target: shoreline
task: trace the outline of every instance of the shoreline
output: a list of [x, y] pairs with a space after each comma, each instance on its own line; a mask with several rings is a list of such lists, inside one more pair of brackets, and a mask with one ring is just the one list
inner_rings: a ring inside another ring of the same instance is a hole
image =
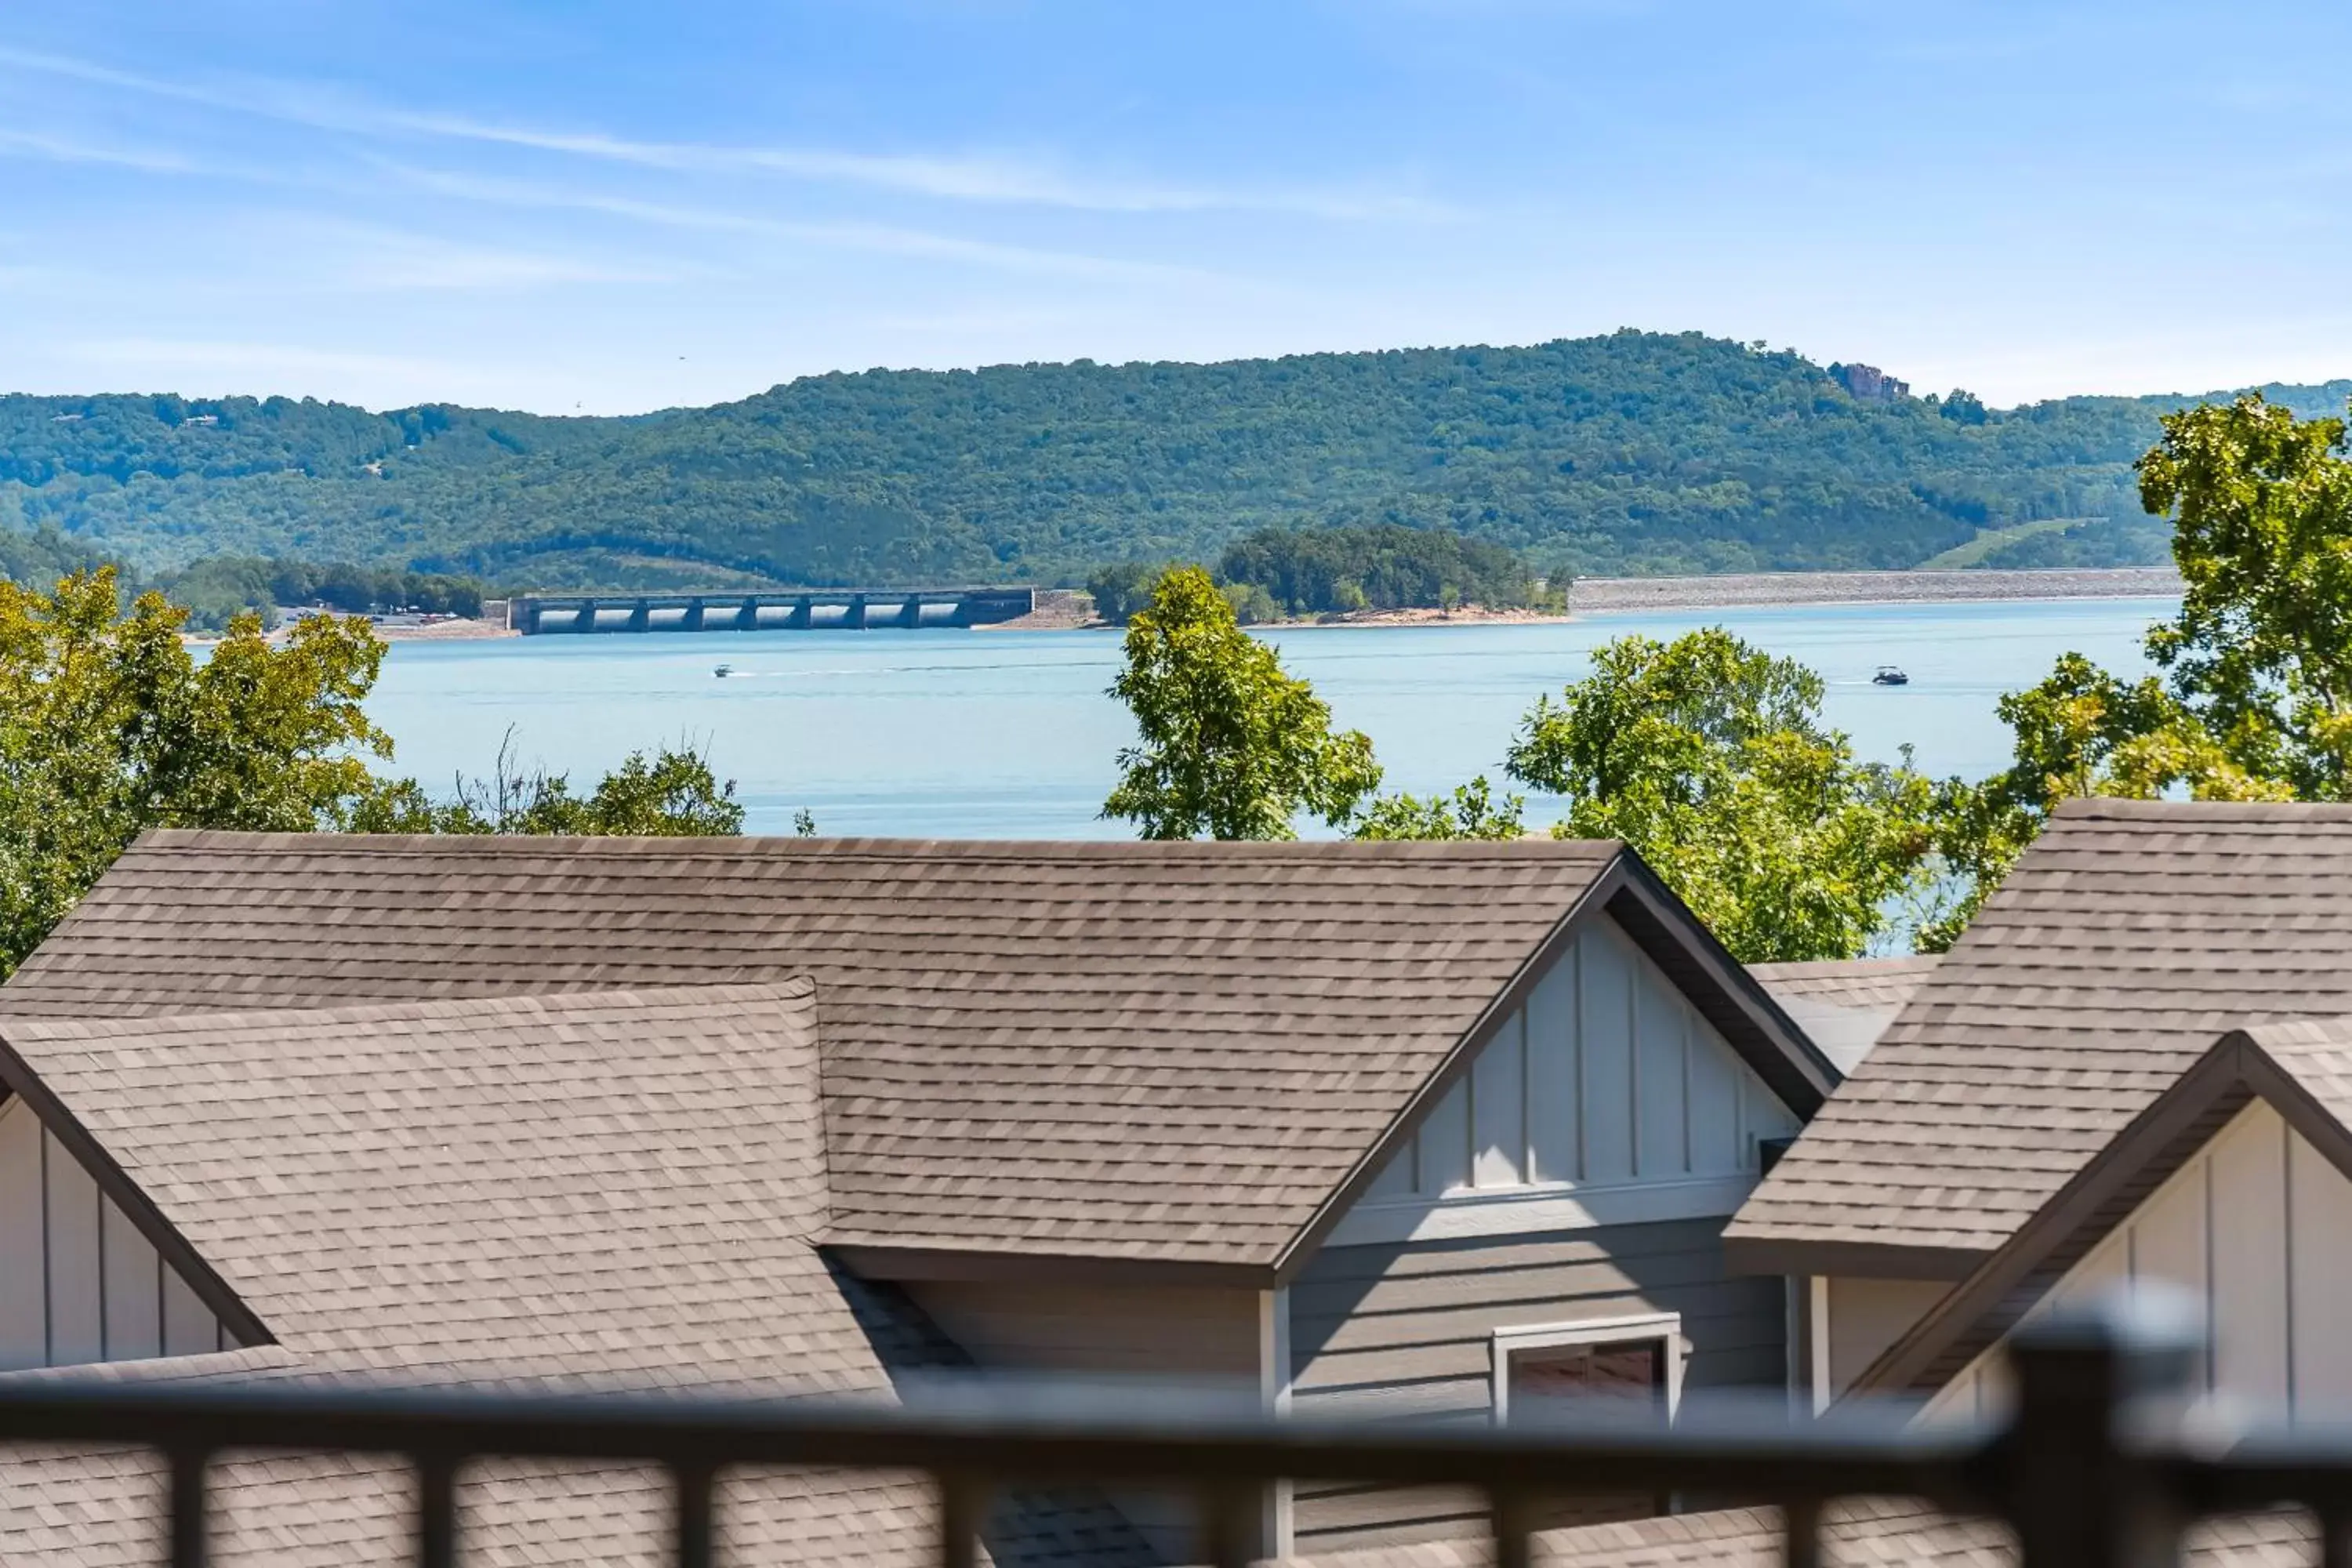
[[[1951, 570], [1740, 574], [1703, 576], [1583, 578], [1571, 584], [1565, 611], [1472, 606], [1370, 610], [1307, 618], [1255, 623], [1255, 629], [1284, 631], [1391, 627], [1566, 624], [1594, 618], [1654, 612], [1832, 607], [1895, 604], [2178, 598], [2182, 582], [2171, 567], [2018, 571]], [[432, 623], [372, 622], [372, 629], [386, 643], [499, 640], [519, 637], [521, 632], [486, 619], [454, 619]], [[972, 631], [1118, 631], [1112, 622], [1078, 618], [1070, 590], [1041, 590], [1038, 611], [1013, 621], [979, 625]], [[217, 643], [216, 634], [183, 634], [183, 641], [196, 647]], [[287, 622], [268, 635], [282, 638], [291, 624]]]
[[1950, 570], [1747, 574], [1704, 576], [1578, 579], [1568, 592], [1570, 616], [1660, 609], [1781, 607], [1794, 605], [2176, 597], [2184, 590], [2180, 577], [2171, 566], [2021, 571]]
[[[1601, 617], [1670, 611], [1844, 607], [1886, 604], [2049, 602], [2178, 598], [2183, 584], [2174, 569], [2164, 567], [2022, 571], [1852, 572], [1745, 574], [1702, 576], [1580, 579], [1570, 588], [1566, 611], [1460, 607], [1451, 611], [1428, 607], [1355, 612], [1311, 618], [1255, 623], [1255, 628], [1285, 631], [1369, 627], [1503, 625], [1559, 625]], [[1118, 629], [1107, 622], [1090, 621], [1066, 629]]]
[[[411, 622], [370, 622], [372, 631], [385, 643], [489, 640], [520, 637], [520, 631], [484, 620], [460, 618], [425, 624]], [[182, 632], [180, 641], [189, 647], [213, 647], [222, 641], [221, 634], [211, 632]], [[290, 633], [295, 620], [286, 619], [264, 635], [272, 645], [282, 643]]]

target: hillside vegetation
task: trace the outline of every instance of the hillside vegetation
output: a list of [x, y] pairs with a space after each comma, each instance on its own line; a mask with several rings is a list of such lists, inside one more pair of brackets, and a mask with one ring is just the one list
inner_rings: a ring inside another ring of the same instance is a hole
[[[1990, 414], [1971, 397], [1857, 401], [1823, 368], [1800, 356], [1702, 336], [1626, 333], [1544, 345], [1316, 355], [1216, 364], [1043, 365], [812, 376], [735, 404], [626, 418], [564, 418], [433, 405], [383, 414], [309, 400], [0, 396], [0, 530], [57, 525], [73, 543], [157, 573], [204, 556], [297, 557], [547, 587], [1001, 580], [1076, 583], [1103, 562], [1216, 558], [1234, 542], [1265, 528], [1437, 526], [1516, 551], [1541, 574], [1908, 567], [2000, 529], [2020, 531], [1983, 555], [1982, 565], [2108, 563], [2162, 559], [2168, 530], [2141, 515], [2128, 465], [2157, 438], [2158, 415], [2192, 398], [2073, 398]], [[2299, 413], [2341, 413], [2352, 383], [2265, 390]], [[2081, 519], [2052, 532], [2019, 525]]]

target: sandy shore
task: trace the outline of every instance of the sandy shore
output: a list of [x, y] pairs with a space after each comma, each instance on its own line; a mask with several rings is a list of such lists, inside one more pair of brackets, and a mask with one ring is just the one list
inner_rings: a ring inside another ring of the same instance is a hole
[[[372, 623], [372, 629], [384, 642], [435, 641], [463, 641], [509, 637], [522, 635], [499, 624], [482, 620], [455, 619], [426, 624], [411, 622]], [[184, 633], [180, 641], [193, 647], [211, 647], [221, 641], [219, 635], [211, 633]], [[283, 642], [289, 634], [294, 621], [283, 620], [267, 635], [272, 643]]]
[[1756, 607], [1799, 605], [2176, 596], [2183, 591], [2180, 578], [2171, 567], [2074, 570], [1804, 573], [1644, 578], [1581, 578], [1569, 592], [1572, 615], [1668, 609]]
[[376, 634], [387, 642], [477, 640], [518, 637], [521, 634], [502, 625], [483, 620], [456, 619], [425, 624], [377, 622], [373, 626]]
[[[1376, 610], [1271, 624], [1286, 630], [1371, 626], [1553, 624], [1595, 615], [1715, 608], [1760, 608], [1791, 605], [2179, 596], [2183, 587], [2176, 571], [2164, 567], [2105, 569], [1897, 571], [1754, 574], [1637, 578], [1580, 578], [1571, 585], [1567, 612], [1472, 606]], [[1076, 596], [1057, 591], [1050, 610], [1040, 595], [1040, 613], [987, 629], [1101, 629], [1108, 624], [1089, 618], [1071, 602]]]

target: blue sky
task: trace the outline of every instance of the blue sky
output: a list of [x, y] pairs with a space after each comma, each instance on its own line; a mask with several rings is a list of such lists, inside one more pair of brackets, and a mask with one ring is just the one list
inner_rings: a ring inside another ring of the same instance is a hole
[[1368, 0], [1327, 4], [893, 0], [742, 4], [380, 0], [78, 0], [0, 8], [0, 388], [310, 394], [384, 406], [427, 400], [612, 413], [736, 397], [814, 371], [1059, 359], [1186, 359], [1580, 335], [1616, 328], [1694, 329], [1882, 365], [1926, 390], [1964, 384], [2001, 404], [2074, 391], [2156, 392], [2352, 374], [2352, 5], [1640, 3], [1636, 0]]

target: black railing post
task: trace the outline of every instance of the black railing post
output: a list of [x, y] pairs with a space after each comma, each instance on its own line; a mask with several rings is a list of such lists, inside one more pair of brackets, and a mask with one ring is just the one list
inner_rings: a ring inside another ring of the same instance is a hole
[[1263, 1555], [1259, 1542], [1261, 1489], [1254, 1485], [1221, 1479], [1200, 1489], [1198, 1515], [1202, 1540], [1196, 1547], [1196, 1556], [1205, 1548], [1205, 1561], [1213, 1568], [1245, 1568]]
[[1533, 1501], [1526, 1493], [1515, 1489], [1496, 1489], [1490, 1496], [1491, 1530], [1494, 1538], [1496, 1568], [1530, 1568], [1532, 1541], [1538, 1521]]
[[2186, 1399], [2202, 1341], [2197, 1311], [2179, 1297], [2145, 1290], [2058, 1312], [2019, 1330], [2010, 1346], [2017, 1395], [2015, 1416], [1999, 1447], [1993, 1487], [2019, 1536], [2021, 1568], [2179, 1568], [2186, 1509], [2128, 1441], [2123, 1418], [2134, 1403]]
[[430, 1453], [416, 1456], [418, 1563], [421, 1568], [455, 1568], [457, 1561], [457, 1526], [456, 1498], [457, 1462], [451, 1455]]
[[937, 1479], [940, 1497], [940, 1568], [976, 1568], [992, 1489], [986, 1482], [967, 1474], [942, 1474]]
[[1821, 1532], [1822, 1510], [1818, 1500], [1807, 1498], [1789, 1500], [1783, 1506], [1783, 1568], [1818, 1568], [1822, 1559]]
[[169, 1568], [205, 1568], [208, 1555], [208, 1526], [207, 1476], [211, 1456], [204, 1447], [176, 1447], [169, 1452]]
[[696, 1462], [674, 1466], [674, 1531], [676, 1568], [710, 1568], [715, 1561], [715, 1474], [709, 1466]]

